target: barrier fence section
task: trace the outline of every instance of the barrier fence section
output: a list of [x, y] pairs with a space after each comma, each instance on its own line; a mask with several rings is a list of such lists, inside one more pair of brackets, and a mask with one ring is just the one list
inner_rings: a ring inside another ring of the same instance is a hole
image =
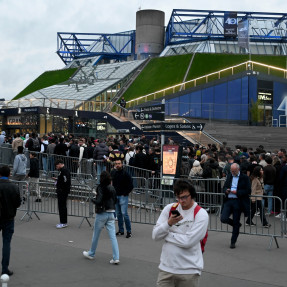
[[281, 212], [281, 218], [283, 218], [284, 222], [284, 233], [286, 238], [287, 236], [287, 217], [286, 219], [287, 211], [287, 200], [286, 198], [284, 205], [284, 210], [285, 211]]
[[[58, 213], [57, 208], [56, 192], [53, 177], [57, 177], [57, 173], [54, 164], [57, 159], [62, 159], [66, 167], [71, 170], [72, 184], [72, 189], [68, 201], [68, 215], [82, 217], [82, 222], [86, 219], [90, 225], [88, 218], [93, 218], [93, 205], [90, 199], [94, 196], [93, 191], [99, 183], [99, 175], [104, 170], [111, 171], [113, 167], [112, 162], [96, 161], [92, 159], [83, 159], [80, 163], [78, 158], [73, 158], [68, 156], [48, 155], [42, 153], [38, 153], [40, 167], [42, 171], [39, 184], [42, 197], [40, 202], [35, 202], [36, 198], [36, 193], [33, 189], [33, 185], [26, 181], [18, 182], [22, 198], [26, 198], [19, 209], [26, 212], [22, 219], [27, 215], [29, 220], [33, 213], [39, 218], [38, 213], [49, 213], [54, 214]], [[129, 212], [132, 222], [151, 224], [155, 224], [164, 206], [175, 201], [173, 190], [173, 184], [176, 179], [167, 177], [161, 178], [150, 171], [130, 166], [125, 166], [124, 169], [132, 176], [134, 188], [130, 196], [129, 207]], [[190, 178], [197, 191], [197, 202], [205, 208], [210, 216], [209, 229], [213, 231], [226, 232], [232, 232], [231, 228], [220, 222], [220, 217], [224, 196], [222, 189], [225, 179], [217, 179]], [[287, 231], [286, 215], [287, 201], [283, 202], [279, 197], [271, 197], [263, 195], [259, 197], [264, 198], [267, 206], [268, 200], [273, 204], [273, 210], [279, 210], [281, 215], [280, 218], [274, 216], [266, 215], [266, 220], [272, 226], [268, 228], [263, 227], [260, 223], [262, 216], [256, 216], [259, 208], [258, 200], [252, 205], [253, 211], [250, 209], [250, 213], [255, 210], [255, 215], [253, 219], [255, 226], [245, 226], [246, 218], [243, 219], [241, 233], [252, 235], [270, 236], [270, 248], [274, 238], [278, 247], [277, 237], [282, 237]], [[15, 155], [10, 147], [1, 145], [0, 150], [0, 164], [13, 165], [13, 160]], [[29, 162], [29, 151], [24, 151], [27, 157]], [[261, 215], [265, 211], [261, 204]]]
[[[19, 187], [22, 200], [22, 204], [18, 209], [25, 212], [21, 219], [22, 221], [27, 215], [29, 221], [31, 219], [33, 214], [40, 220], [39, 214], [43, 213], [50, 214], [58, 214], [58, 205], [56, 189], [55, 182], [41, 181], [36, 184], [32, 184], [28, 182], [20, 182], [12, 181]], [[95, 195], [91, 187], [85, 184], [72, 184], [70, 193], [69, 194], [67, 202], [68, 216], [78, 217], [82, 218], [80, 225], [80, 227], [85, 219], [91, 227], [89, 219], [93, 217], [93, 206], [91, 203], [91, 198]], [[39, 202], [39, 198], [37, 190], [38, 187], [40, 191], [40, 196], [41, 200]], [[20, 191], [23, 186], [28, 187]]]
[[[277, 238], [282, 238], [286, 231], [286, 216], [280, 218], [267, 214], [265, 208], [261, 203], [263, 198], [266, 203], [272, 201], [274, 210], [280, 210], [284, 214], [282, 201], [279, 197], [273, 196], [254, 196], [250, 197], [250, 205], [249, 214], [254, 225], [247, 224], [247, 219], [242, 212], [241, 221], [242, 226], [240, 230], [241, 234], [270, 237], [269, 248], [270, 249], [274, 240], [279, 249]], [[148, 224], [156, 224], [158, 218], [162, 210], [167, 204], [176, 202], [176, 199], [171, 188], [163, 189], [153, 189], [150, 182], [154, 179], [145, 179], [146, 187], [134, 189], [130, 196], [130, 206], [129, 211], [132, 222]], [[221, 215], [221, 211], [224, 201], [225, 195], [221, 190], [224, 180], [219, 180], [197, 179], [192, 181], [197, 191], [197, 203], [204, 208], [205, 208], [209, 215], [209, 230], [219, 232], [232, 232], [232, 227], [222, 223], [220, 219]], [[162, 178], [157, 181], [165, 183], [165, 187], [170, 187]], [[286, 211], [287, 200], [285, 202], [285, 209]], [[140, 180], [144, 183], [144, 179]], [[172, 184], [173, 180], [169, 183]]]

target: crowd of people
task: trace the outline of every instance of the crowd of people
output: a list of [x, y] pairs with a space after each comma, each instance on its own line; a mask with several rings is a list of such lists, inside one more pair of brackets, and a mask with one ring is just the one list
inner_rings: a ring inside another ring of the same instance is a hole
[[[191, 183], [193, 179], [206, 178], [218, 179], [226, 178], [222, 191], [226, 195], [221, 216], [221, 222], [232, 225], [232, 234], [230, 248], [235, 248], [241, 225], [240, 220], [241, 213], [245, 212], [247, 226], [254, 226], [253, 218], [258, 210], [263, 228], [267, 228], [271, 226], [268, 221], [264, 209], [266, 204], [268, 215], [275, 214], [279, 217], [284, 215], [271, 198], [264, 202], [263, 195], [280, 197], [284, 203], [287, 197], [287, 157], [285, 148], [274, 151], [266, 151], [262, 145], [255, 149], [237, 145], [233, 151], [225, 142], [219, 149], [214, 143], [205, 147], [197, 145], [184, 147], [182, 157], [180, 161], [180, 176], [184, 178], [175, 182], [173, 189], [178, 202], [166, 206], [161, 213], [152, 235], [155, 240], [164, 239], [160, 268], [157, 285], [163, 287], [166, 281], [181, 282], [183, 271], [185, 281], [194, 286], [198, 286], [198, 279], [203, 267], [202, 252], [202, 240], [207, 237], [208, 213], [195, 202], [196, 194], [195, 189]], [[161, 168], [161, 144], [158, 137], [134, 136], [128, 138], [124, 135], [113, 136], [97, 139], [90, 137], [82, 137], [48, 134], [40, 138], [34, 133], [24, 136], [18, 133], [9, 141], [2, 132], [0, 140], [2, 146], [10, 143], [15, 157], [12, 174], [14, 179], [21, 180], [28, 175], [32, 183], [38, 184], [39, 172], [40, 168], [45, 172], [54, 170], [55, 166], [59, 173], [57, 179], [57, 192], [60, 221], [56, 228], [64, 228], [68, 226], [67, 217], [67, 199], [71, 184], [70, 171], [79, 172], [86, 171], [83, 159], [91, 160], [94, 164], [98, 175], [98, 184], [94, 200], [96, 216], [91, 248], [82, 254], [89, 259], [95, 259], [99, 237], [103, 227], [107, 228], [111, 242], [113, 255], [110, 264], [120, 264], [119, 247], [116, 237], [124, 235], [126, 229], [126, 238], [132, 238], [131, 224], [128, 213], [129, 194], [134, 188], [132, 176], [123, 166], [132, 166], [148, 170], [153, 174], [159, 176]], [[173, 253], [181, 258], [181, 263], [166, 262], [165, 258]], [[2, 273], [13, 274], [8, 268], [9, 263], [5, 263], [2, 267]], [[9, 178], [8, 171], [2, 170], [1, 179], [5, 181]], [[29, 151], [29, 171], [27, 174], [27, 158], [24, 154], [25, 150]], [[170, 136], [165, 144], [172, 145], [176, 144]], [[106, 165], [100, 163], [109, 163], [113, 167], [107, 172]], [[41, 202], [40, 192], [37, 192], [36, 202]], [[191, 250], [194, 257], [186, 254], [187, 247]], [[189, 267], [189, 271], [185, 273], [184, 264]], [[118, 221], [118, 232], [115, 227], [116, 217]], [[63, 156], [60, 160], [54, 156]], [[70, 166], [64, 166], [68, 161]], [[16, 198], [19, 202], [19, 192]], [[71, 161], [64, 160], [71, 157]], [[14, 208], [18, 206], [18, 201]]]
[[[40, 167], [45, 173], [54, 170], [55, 156], [62, 156], [72, 158], [66, 163], [71, 172], [85, 173], [89, 173], [83, 159], [91, 160], [95, 162], [95, 169], [98, 176], [98, 184], [101, 172], [106, 169], [104, 164], [112, 163], [116, 160], [121, 159], [126, 166], [131, 166], [147, 170], [159, 177], [161, 168], [161, 148], [160, 137], [151, 137], [147, 138], [143, 133], [141, 136], [130, 136], [129, 138], [123, 134], [115, 136], [108, 136], [98, 139], [91, 137], [77, 137], [71, 134], [66, 136], [63, 134], [56, 135], [52, 133], [39, 137], [34, 133], [24, 135], [19, 133], [10, 139], [5, 137], [5, 132], [2, 132], [0, 142], [5, 143], [9, 142], [16, 157], [18, 153], [18, 147], [22, 146], [24, 151], [36, 152], [42, 155], [39, 159], [40, 163]], [[219, 148], [214, 144], [210, 144], [205, 147], [197, 145], [184, 147], [180, 167], [180, 177], [197, 178], [225, 178], [230, 172], [231, 163], [237, 163], [240, 167], [240, 171], [250, 177], [252, 181], [259, 178], [257, 167], [262, 167], [263, 172], [261, 182], [264, 190], [263, 193], [270, 196], [279, 196], [284, 201], [287, 197], [287, 161], [286, 150], [282, 148], [274, 151], [266, 151], [262, 145], [254, 149], [238, 145], [233, 150], [225, 143]], [[273, 210], [272, 200], [268, 200], [268, 213], [277, 212], [279, 210]], [[170, 136], [165, 143], [171, 145], [176, 144]], [[20, 170], [17, 179], [19, 180], [26, 173]], [[23, 156], [17, 158], [20, 163]], [[254, 188], [253, 193], [258, 193]]]

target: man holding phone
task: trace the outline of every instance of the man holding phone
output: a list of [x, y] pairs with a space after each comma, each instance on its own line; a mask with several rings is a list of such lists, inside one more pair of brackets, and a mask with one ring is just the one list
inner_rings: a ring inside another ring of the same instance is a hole
[[174, 192], [179, 204], [168, 204], [163, 210], [153, 230], [152, 237], [155, 240], [164, 240], [160, 261], [158, 278], [157, 282], [157, 286], [162, 287], [195, 287], [199, 286], [199, 277], [203, 268], [203, 259], [200, 241], [204, 238], [207, 230], [208, 222], [208, 214], [203, 208], [199, 209], [195, 217], [194, 212], [197, 205], [195, 201], [196, 193], [194, 188], [189, 181], [178, 179], [174, 185]]

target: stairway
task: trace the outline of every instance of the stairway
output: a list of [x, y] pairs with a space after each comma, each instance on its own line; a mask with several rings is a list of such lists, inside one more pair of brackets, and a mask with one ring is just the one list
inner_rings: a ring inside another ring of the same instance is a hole
[[127, 81], [115, 96], [111, 100], [111, 104], [106, 106], [106, 108], [102, 111], [106, 112], [110, 112], [114, 106], [124, 94], [126, 91], [137, 77], [150, 61], [152, 59], [150, 58], [149, 58], [143, 62], [138, 68], [131, 78]]

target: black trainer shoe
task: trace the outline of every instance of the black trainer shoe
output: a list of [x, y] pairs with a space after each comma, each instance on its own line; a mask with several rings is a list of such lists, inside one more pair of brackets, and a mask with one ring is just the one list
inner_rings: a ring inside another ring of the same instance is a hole
[[124, 235], [124, 232], [122, 232], [118, 231], [116, 234], [116, 236], [123, 235]]
[[126, 238], [131, 238], [132, 237], [132, 233], [131, 232], [127, 232]]
[[2, 276], [3, 274], [7, 274], [8, 276], [12, 276], [13, 275], [13, 271], [12, 271], [8, 269], [7, 272], [2, 272]]
[[231, 243], [230, 246], [231, 250], [232, 249], [236, 248], [235, 243]]

